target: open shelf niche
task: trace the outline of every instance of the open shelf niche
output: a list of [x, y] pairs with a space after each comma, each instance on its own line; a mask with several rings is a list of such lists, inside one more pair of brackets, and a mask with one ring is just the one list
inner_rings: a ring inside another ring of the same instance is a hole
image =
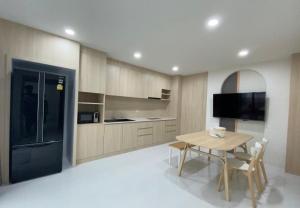
[[170, 101], [171, 94], [171, 90], [166, 89], [162, 89], [161, 94], [161, 100], [166, 101]]
[[105, 96], [104, 94], [100, 94], [87, 92], [79, 92], [78, 99], [78, 112], [99, 112], [100, 119], [100, 123], [103, 123], [104, 121], [104, 112]]

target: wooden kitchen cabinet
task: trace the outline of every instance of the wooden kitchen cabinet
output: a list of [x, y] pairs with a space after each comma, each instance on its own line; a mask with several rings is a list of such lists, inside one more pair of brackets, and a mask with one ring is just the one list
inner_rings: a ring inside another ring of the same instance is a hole
[[128, 124], [124, 124], [123, 127], [123, 132], [121, 148], [123, 150], [132, 149], [130, 148], [135, 148], [137, 145], [137, 126], [139, 126], [135, 123], [130, 123]]
[[104, 153], [110, 153], [120, 151], [121, 149], [122, 138], [123, 128], [122, 124], [113, 124], [109, 125], [105, 125], [104, 134]]
[[145, 146], [152, 145], [153, 143], [153, 123], [151, 122], [142, 122], [137, 124], [137, 146]]
[[155, 121], [157, 122], [153, 122], [153, 143], [156, 144], [163, 143], [165, 140], [165, 122], [163, 121]]
[[120, 74], [120, 96], [130, 97], [139, 98], [143, 98], [143, 91], [144, 85], [142, 77], [142, 72], [137, 69], [136, 68], [136, 67], [124, 65], [121, 65]]
[[107, 95], [111, 95], [120, 96], [120, 78], [121, 68], [119, 62], [109, 59], [108, 60], [107, 64], [106, 81], [106, 93]]
[[144, 75], [144, 80], [145, 86], [144, 93], [144, 97], [148, 98], [149, 97], [160, 98], [161, 96], [161, 92], [160, 85], [158, 77], [159, 77], [156, 73], [152, 72], [146, 72]]
[[167, 120], [169, 121], [165, 121], [165, 137], [164, 135], [165, 142], [175, 141], [174, 140], [176, 139], [177, 131], [177, 124], [176, 120]]
[[79, 91], [86, 92], [105, 94], [106, 90], [106, 58], [107, 60], [106, 54], [103, 53], [86, 47], [81, 47], [80, 56], [80, 72]]
[[161, 74], [152, 72], [146, 72], [144, 75], [144, 80], [145, 86], [144, 93], [144, 97], [150, 97], [161, 98], [162, 94], [162, 89], [167, 89], [169, 90], [171, 86], [171, 79], [166, 75]]
[[103, 154], [103, 142], [104, 130], [104, 126], [100, 124], [81, 124], [83, 125], [78, 125], [77, 132], [78, 130], [77, 137], [77, 160], [82, 160], [98, 156]]
[[161, 98], [162, 94], [162, 89], [170, 89], [171, 85], [171, 78], [167, 75], [166, 75], [148, 70], [128, 64], [120, 62], [110, 59], [109, 58], [107, 62], [106, 83], [106, 94], [110, 95], [137, 98], [145, 98], [152, 97]]

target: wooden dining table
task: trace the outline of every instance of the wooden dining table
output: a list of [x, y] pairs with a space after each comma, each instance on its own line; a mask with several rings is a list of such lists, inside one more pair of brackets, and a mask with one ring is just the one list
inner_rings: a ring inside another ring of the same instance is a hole
[[[246, 143], [250, 141], [254, 137], [247, 134], [228, 131], [225, 132], [224, 138], [217, 138], [210, 135], [209, 131], [202, 131], [193, 133], [176, 136], [176, 140], [186, 143], [184, 150], [184, 154], [181, 161], [178, 174], [181, 176], [186, 156], [187, 151], [191, 151], [200, 153], [200, 154], [208, 156], [210, 158], [215, 158], [219, 160], [223, 163], [224, 171], [224, 184], [225, 188], [224, 191], [226, 201], [230, 201], [229, 185], [228, 180], [228, 163], [227, 159], [228, 155], [228, 152], [234, 150], [238, 147], [242, 147], [246, 152]], [[202, 147], [211, 151], [208, 152], [200, 151]], [[213, 154], [211, 150], [216, 150], [219, 154]], [[195, 149], [194, 146], [199, 147], [199, 149]]]

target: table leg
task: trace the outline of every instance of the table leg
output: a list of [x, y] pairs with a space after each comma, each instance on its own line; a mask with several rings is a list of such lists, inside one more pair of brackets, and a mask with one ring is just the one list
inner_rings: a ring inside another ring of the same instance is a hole
[[178, 175], [181, 176], [184, 162], [185, 160], [188, 149], [188, 144], [186, 144], [184, 149], [184, 153], [182, 154], [184, 154], [181, 160], [181, 162]]
[[228, 166], [227, 157], [227, 153], [225, 150], [224, 155], [224, 181], [225, 193], [225, 197], [227, 201], [230, 201], [229, 190], [228, 174]]

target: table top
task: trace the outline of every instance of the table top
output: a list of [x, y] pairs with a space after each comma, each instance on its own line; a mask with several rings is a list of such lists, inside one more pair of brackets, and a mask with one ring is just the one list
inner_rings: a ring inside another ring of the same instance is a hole
[[226, 131], [225, 136], [224, 138], [217, 138], [209, 135], [209, 131], [200, 131], [202, 132], [198, 132], [176, 136], [176, 139], [183, 142], [197, 146], [202, 147], [209, 149], [219, 150], [222, 151], [228, 151], [232, 150], [241, 145], [246, 143], [251, 140], [253, 136], [241, 133]]

